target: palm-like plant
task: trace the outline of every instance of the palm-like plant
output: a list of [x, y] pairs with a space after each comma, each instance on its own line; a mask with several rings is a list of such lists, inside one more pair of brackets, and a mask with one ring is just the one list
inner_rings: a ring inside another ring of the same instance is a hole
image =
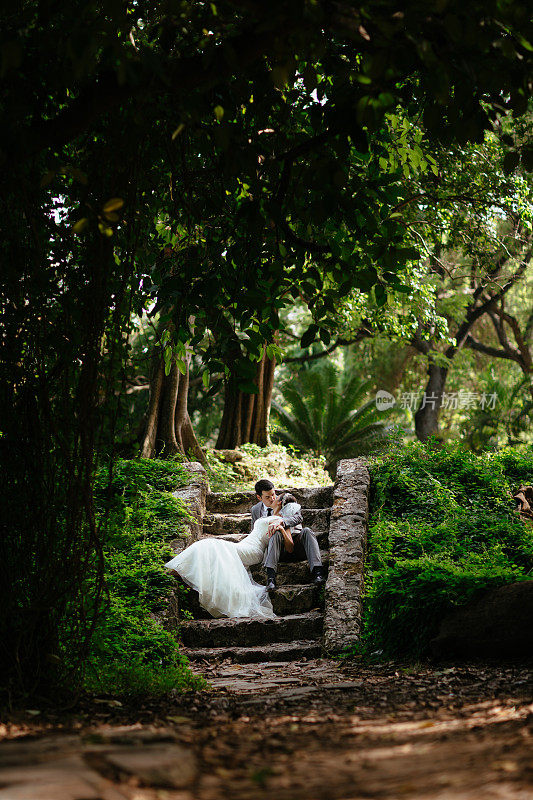
[[300, 451], [326, 457], [326, 471], [333, 477], [339, 459], [369, 454], [382, 448], [388, 442], [388, 432], [383, 419], [383, 411], [378, 411], [374, 399], [364, 402], [371, 381], [362, 381], [357, 375], [347, 378], [338, 374], [333, 364], [327, 364], [319, 370], [311, 370], [285, 383], [281, 388], [284, 404], [273, 402], [272, 408], [279, 424], [273, 435], [280, 443], [293, 446]]

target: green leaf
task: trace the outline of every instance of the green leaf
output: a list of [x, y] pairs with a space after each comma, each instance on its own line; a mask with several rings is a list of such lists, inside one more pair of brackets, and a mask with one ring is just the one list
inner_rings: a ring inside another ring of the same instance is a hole
[[78, 234], [84, 231], [89, 225], [89, 221], [87, 217], [83, 217], [72, 225], [73, 232]]
[[532, 44], [521, 35], [515, 28], [514, 32], [513, 32], [516, 37], [522, 46], [526, 49], [531, 52], [533, 52], [533, 44]]
[[113, 235], [113, 230], [111, 227], [107, 225], [103, 222], [99, 222], [98, 227], [101, 233], [106, 236], [109, 237]]
[[509, 151], [505, 156], [503, 162], [503, 169], [506, 174], [511, 174], [518, 165], [520, 158], [519, 153], [515, 151]]
[[331, 338], [330, 332], [326, 329], [324, 328], [320, 328], [320, 338], [324, 344], [324, 345], [328, 346], [330, 344]]
[[384, 305], [387, 301], [387, 294], [384, 287], [380, 284], [378, 284], [374, 287], [374, 291], [376, 300], [376, 304], [380, 307]]
[[395, 291], [403, 293], [410, 293], [411, 291], [411, 287], [405, 284], [390, 284], [391, 288]]
[[319, 329], [316, 324], [311, 324], [302, 337], [300, 342], [300, 346], [303, 350], [308, 347], [315, 341], [316, 335]]
[[522, 151], [522, 163], [525, 170], [529, 172], [533, 171], [533, 147], [530, 145], [524, 147]]
[[278, 361], [282, 359], [282, 350], [276, 344], [272, 343], [267, 346], [266, 350], [266, 354], [269, 359], [274, 360], [274, 359]]
[[403, 261], [412, 260], [418, 260], [420, 257], [420, 252], [417, 248], [413, 247], [407, 247], [405, 248], [397, 248], [394, 252], [396, 258]]
[[202, 375], [202, 381], [204, 388], [208, 389], [210, 380], [209, 371], [205, 370]]
[[106, 214], [111, 212], [116, 211], [122, 208], [124, 204], [124, 199], [117, 197], [115, 197], [108, 200], [103, 206], [102, 211]]

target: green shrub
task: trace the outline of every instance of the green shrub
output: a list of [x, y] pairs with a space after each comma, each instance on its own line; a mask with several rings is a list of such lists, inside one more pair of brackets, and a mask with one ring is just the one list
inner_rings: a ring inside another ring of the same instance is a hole
[[164, 611], [170, 591], [176, 587], [175, 579], [164, 570], [163, 564], [172, 557], [171, 540], [188, 534], [187, 522], [191, 517], [186, 504], [171, 495], [172, 491], [188, 482], [188, 475], [179, 461], [145, 460], [121, 460], [115, 463], [111, 482], [106, 469], [99, 470], [95, 484], [95, 503], [97, 519], [105, 531], [104, 552], [106, 591], [105, 611], [93, 636], [85, 685], [88, 690], [132, 695], [146, 693], [163, 693], [174, 687], [181, 690], [206, 687], [206, 682], [191, 672], [188, 661], [180, 652], [175, 635], [161, 626], [158, 615]]
[[85, 689], [91, 692], [126, 696], [130, 698], [162, 695], [166, 695], [173, 690], [182, 691], [194, 691], [209, 688], [207, 682], [200, 676], [194, 674], [189, 668], [187, 659], [183, 659], [174, 666], [156, 668], [152, 665], [141, 662], [115, 662], [111, 665], [102, 664], [99, 672], [95, 675], [88, 675], [85, 682]]
[[437, 632], [440, 621], [446, 613], [490, 588], [530, 577], [533, 570], [533, 529], [519, 520], [512, 497], [521, 483], [533, 483], [533, 448], [475, 455], [454, 442], [435, 450], [431, 442], [426, 445], [415, 442], [370, 460], [371, 484], [368, 554], [365, 581], [362, 649], [368, 653], [382, 651], [385, 656], [422, 656], [426, 654], [429, 641]]

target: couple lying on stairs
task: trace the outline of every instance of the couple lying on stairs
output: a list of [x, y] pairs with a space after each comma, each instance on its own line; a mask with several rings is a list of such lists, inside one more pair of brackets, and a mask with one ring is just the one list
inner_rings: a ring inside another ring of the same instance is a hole
[[[165, 564], [167, 568], [177, 573], [183, 581], [198, 592], [200, 605], [214, 617], [250, 617], [271, 618], [275, 617], [269, 593], [276, 590], [276, 570], [279, 562], [299, 561], [307, 558], [315, 586], [322, 586], [325, 581], [318, 543], [314, 532], [302, 525], [301, 507], [288, 492], [276, 493], [273, 483], [265, 478], [255, 484], [256, 494], [259, 502], [252, 507], [252, 528], [250, 533], [237, 543], [213, 537], [194, 542]], [[254, 581], [248, 568], [261, 561], [266, 569], [268, 580], [266, 587]]]

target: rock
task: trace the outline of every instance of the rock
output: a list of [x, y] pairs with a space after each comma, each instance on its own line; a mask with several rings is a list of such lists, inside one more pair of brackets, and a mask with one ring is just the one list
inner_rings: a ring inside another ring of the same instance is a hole
[[248, 534], [251, 529], [251, 515], [249, 510], [247, 513], [228, 513], [224, 514], [208, 512], [204, 517], [203, 522], [203, 534], [216, 535], [227, 533], [239, 533]]
[[[278, 586], [301, 584], [310, 584], [312, 579], [307, 561], [299, 562], [281, 562], [278, 564], [277, 581]], [[250, 571], [254, 579], [259, 583], [266, 584], [266, 572], [260, 563], [251, 567]], [[328, 570], [329, 560], [329, 553], [326, 551], [321, 551], [322, 565], [326, 574]]]
[[[203, 523], [203, 534], [216, 535], [224, 534], [228, 533], [233, 534], [248, 534], [251, 529], [251, 517], [250, 508], [248, 511], [243, 513], [217, 513], [209, 512], [204, 516]], [[306, 508], [302, 508], [303, 526], [309, 527], [318, 535], [323, 535], [327, 540], [327, 534], [329, 527], [330, 509], [314, 508]]]
[[126, 796], [119, 787], [98, 771], [90, 768], [83, 759], [83, 747], [78, 736], [54, 735], [33, 740], [29, 737], [3, 742], [0, 757], [0, 800], [82, 800], [123, 800]]
[[200, 462], [183, 462], [181, 466], [190, 474], [189, 485], [203, 486], [207, 492], [209, 490], [209, 483], [206, 470]]
[[[172, 495], [176, 498], [184, 502], [193, 518], [191, 521], [184, 520], [184, 525], [188, 527], [190, 539], [188, 536], [185, 542], [194, 541], [201, 537], [203, 522], [203, 517], [205, 513], [206, 494], [207, 492], [205, 485], [197, 484], [192, 484], [174, 491]], [[180, 542], [175, 554], [183, 548]]]
[[165, 742], [174, 742], [176, 737], [172, 728], [163, 726], [156, 728], [151, 728], [140, 727], [139, 723], [125, 725], [114, 725], [110, 728], [103, 728], [96, 724], [92, 729], [88, 729], [81, 737], [81, 742], [85, 745], [95, 744], [100, 745], [144, 745]]
[[279, 586], [276, 592], [271, 596], [274, 612], [279, 616], [304, 613], [313, 609], [319, 608], [323, 606], [323, 602], [320, 601], [320, 593], [318, 588], [311, 584], [307, 585]]
[[209, 492], [206, 501], [208, 511], [212, 513], [232, 514], [245, 513], [249, 514], [253, 505], [258, 502], [255, 492], [250, 491], [244, 492]]
[[297, 640], [289, 642], [273, 643], [262, 646], [199, 648], [184, 649], [180, 651], [192, 661], [198, 660], [215, 661], [230, 660], [235, 663], [258, 663], [296, 661], [302, 659], [318, 658], [321, 654], [321, 646], [319, 640]]
[[[209, 492], [207, 496], [207, 508], [209, 512], [226, 514], [250, 513], [251, 507], [258, 501], [254, 490], [246, 492], [231, 492], [225, 493]], [[298, 503], [305, 509], [329, 509], [332, 503], [332, 497], [333, 485], [325, 486], [300, 488], [288, 487], [276, 487], [287, 489], [294, 495]]]
[[169, 543], [174, 555], [177, 555], [182, 552], [192, 539], [188, 537], [181, 537], [174, 539]]
[[210, 648], [217, 647], [247, 647], [304, 639], [308, 640], [319, 639], [322, 633], [323, 618], [321, 611], [309, 611], [311, 612], [264, 620], [250, 618], [194, 620], [182, 623], [179, 631], [181, 640], [186, 647]]
[[436, 659], [457, 657], [476, 658], [498, 658], [533, 657], [533, 580], [517, 582], [488, 591], [482, 596], [446, 616], [441, 623], [439, 633], [430, 643], [430, 654]]
[[278, 488], [287, 488], [294, 496], [303, 509], [314, 509], [323, 508], [330, 509], [332, 501], [333, 484], [325, 486], [300, 488], [280, 487]]
[[111, 778], [117, 777], [121, 780], [127, 779], [132, 776], [137, 778], [142, 784], [155, 787], [179, 789], [190, 787], [196, 776], [197, 767], [194, 755], [191, 751], [177, 744], [142, 746], [126, 746], [110, 750], [89, 752], [85, 752], [85, 760], [95, 769]]
[[526, 523], [533, 524], [533, 486], [529, 485], [527, 486], [521, 486], [518, 491], [514, 496], [514, 498], [517, 507], [516, 510], [521, 519]]
[[218, 457], [222, 461], [233, 464], [237, 462], [242, 460], [244, 456], [242, 452], [236, 449], [227, 449], [225, 450], [214, 450], [214, 455]]
[[83, 765], [81, 758], [59, 761], [53, 766], [28, 767], [19, 775], [5, 776], [7, 783], [3, 783], [0, 789], [0, 800], [125, 800], [127, 796], [118, 787], [114, 787], [111, 783]]

